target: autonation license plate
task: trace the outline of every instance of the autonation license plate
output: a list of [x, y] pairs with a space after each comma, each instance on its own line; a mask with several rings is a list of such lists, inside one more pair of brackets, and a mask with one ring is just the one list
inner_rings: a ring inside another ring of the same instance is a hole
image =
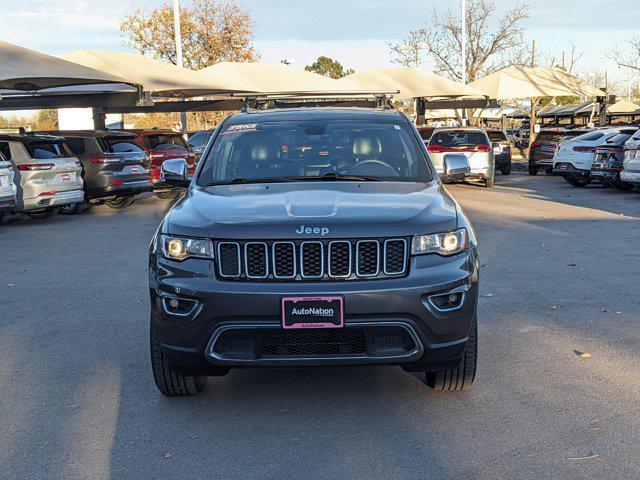
[[340, 296], [322, 296], [318, 297], [288, 297], [282, 298], [281, 302], [282, 328], [289, 329], [338, 328], [344, 327], [344, 299]]

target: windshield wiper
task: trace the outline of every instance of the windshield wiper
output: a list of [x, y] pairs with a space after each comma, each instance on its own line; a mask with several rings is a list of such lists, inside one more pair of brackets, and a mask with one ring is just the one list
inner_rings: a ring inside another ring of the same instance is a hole
[[346, 175], [333, 172], [329, 172], [320, 176], [286, 176], [270, 178], [265, 178], [249, 179], [242, 177], [237, 177], [228, 181], [212, 182], [205, 185], [206, 187], [215, 186], [237, 184], [266, 183], [280, 183], [293, 182], [316, 181], [384, 181], [384, 179], [377, 177]]

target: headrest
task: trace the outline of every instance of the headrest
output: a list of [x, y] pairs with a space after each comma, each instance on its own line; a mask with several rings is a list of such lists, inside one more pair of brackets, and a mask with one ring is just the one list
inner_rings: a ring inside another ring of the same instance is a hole
[[382, 148], [380, 140], [377, 137], [362, 135], [355, 138], [352, 147], [352, 151], [354, 155], [359, 156], [372, 156], [380, 154], [382, 152]]

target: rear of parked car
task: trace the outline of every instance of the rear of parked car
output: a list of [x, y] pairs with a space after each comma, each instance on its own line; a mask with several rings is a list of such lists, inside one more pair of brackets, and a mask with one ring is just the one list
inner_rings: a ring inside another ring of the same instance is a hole
[[495, 162], [495, 168], [500, 171], [503, 175], [509, 175], [511, 172], [511, 166], [512, 158], [511, 145], [504, 131], [500, 130], [486, 130], [494, 152]]
[[625, 143], [624, 152], [623, 170], [621, 171], [620, 176], [621, 180], [632, 184], [640, 188], [640, 129]]
[[598, 147], [595, 152], [595, 159], [591, 169], [591, 178], [607, 187], [628, 191], [634, 188], [633, 184], [622, 180], [620, 175], [623, 169], [625, 154], [625, 145], [635, 132], [627, 131], [614, 136]]
[[490, 141], [485, 130], [477, 128], [445, 128], [436, 130], [431, 137], [427, 148], [431, 160], [438, 174], [447, 182], [447, 173], [445, 169], [445, 160], [448, 155], [462, 155], [467, 158], [469, 166], [468, 178], [484, 180], [486, 187], [494, 187], [495, 160]]
[[112, 208], [123, 208], [132, 204], [135, 195], [152, 190], [148, 169], [149, 161], [148, 156], [133, 134], [105, 130], [103, 131], [71, 131], [59, 132], [66, 140], [70, 148], [81, 161], [87, 199], [91, 203], [105, 203]]
[[559, 149], [561, 142], [570, 140], [586, 133], [584, 130], [574, 130], [554, 129], [552, 130], [544, 130], [539, 133], [531, 146], [529, 156], [529, 175], [536, 175], [540, 170], [544, 170], [550, 174], [553, 170], [553, 161], [555, 153]]
[[17, 191], [15, 210], [25, 212], [35, 217], [44, 217], [52, 213], [59, 207], [84, 200], [83, 183], [81, 175], [81, 168], [78, 160], [69, 149], [63, 138], [46, 135], [36, 135], [26, 134], [13, 136], [0, 136], [0, 151], [15, 167], [15, 180]]
[[1, 152], [0, 154], [0, 218], [5, 214], [10, 212], [15, 209], [16, 189], [14, 182], [14, 167]]

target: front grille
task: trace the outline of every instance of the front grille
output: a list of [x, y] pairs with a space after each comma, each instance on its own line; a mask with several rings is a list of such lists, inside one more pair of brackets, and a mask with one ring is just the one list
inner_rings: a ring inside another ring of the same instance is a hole
[[216, 243], [218, 273], [221, 278], [227, 280], [268, 280], [275, 281], [292, 280], [301, 281], [374, 279], [406, 275], [408, 268], [408, 241], [402, 237], [383, 240], [370, 239], [356, 240], [269, 241], [220, 241]]
[[266, 357], [281, 356], [311, 356], [334, 355], [363, 354], [367, 352], [365, 329], [328, 329], [326, 330], [302, 330], [298, 331], [276, 330], [267, 331], [263, 334], [262, 343], [262, 356]]

